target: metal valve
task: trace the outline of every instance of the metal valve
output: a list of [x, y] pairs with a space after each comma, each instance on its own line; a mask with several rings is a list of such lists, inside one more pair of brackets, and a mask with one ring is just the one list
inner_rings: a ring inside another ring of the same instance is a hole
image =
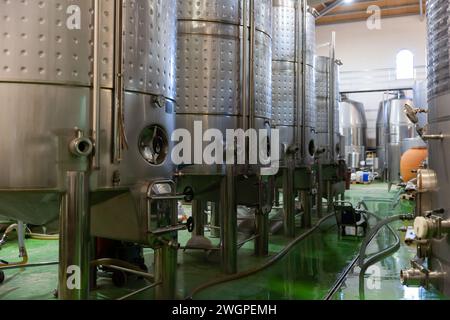
[[414, 124], [418, 124], [419, 123], [419, 119], [417, 115], [417, 114], [422, 113], [428, 113], [428, 110], [424, 109], [417, 108], [413, 108], [408, 102], [404, 107], [404, 111], [409, 120]]
[[433, 216], [431, 217], [416, 217], [414, 224], [414, 231], [416, 235], [419, 239], [430, 239], [438, 237], [439, 238], [442, 234], [450, 231], [450, 220], [444, 220], [440, 217]]

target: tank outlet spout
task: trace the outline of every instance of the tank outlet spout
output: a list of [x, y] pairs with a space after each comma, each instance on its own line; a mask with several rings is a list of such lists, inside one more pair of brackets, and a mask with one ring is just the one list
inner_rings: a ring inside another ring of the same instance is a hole
[[422, 287], [427, 288], [431, 284], [443, 278], [446, 274], [439, 272], [430, 272], [424, 271], [417, 269], [413, 269], [401, 270], [400, 277], [402, 285], [409, 287]]
[[77, 157], [89, 157], [92, 153], [94, 148], [92, 140], [84, 135], [83, 131], [76, 129], [76, 138], [71, 141], [69, 145], [69, 149], [72, 154], [73, 155]]
[[444, 140], [445, 136], [442, 134], [438, 134], [434, 135], [423, 135], [421, 136], [424, 141], [435, 140]]

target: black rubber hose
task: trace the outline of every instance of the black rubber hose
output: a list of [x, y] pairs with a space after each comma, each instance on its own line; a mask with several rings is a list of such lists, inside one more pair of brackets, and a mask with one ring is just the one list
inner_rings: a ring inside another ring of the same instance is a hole
[[415, 216], [411, 215], [403, 215], [405, 214], [393, 216], [383, 220], [379, 217], [372, 213], [367, 213], [381, 221], [373, 228], [371, 229], [370, 230], [363, 243], [360, 250], [359, 257], [359, 266], [361, 267], [364, 265], [365, 255], [367, 248], [367, 247], [372, 239], [384, 226], [388, 225], [393, 222], [403, 220], [413, 220]]
[[387, 227], [395, 237], [395, 244], [388, 248], [383, 250], [380, 252], [372, 256], [361, 266], [361, 270], [359, 276], [359, 290], [360, 300], [365, 300], [365, 274], [368, 268], [373, 265], [381, 261], [390, 256], [396, 252], [400, 249], [401, 243], [400, 239], [397, 233], [387, 224]]
[[186, 298], [186, 300], [192, 300], [194, 296], [200, 292], [217, 285], [241, 279], [255, 274], [266, 269], [274, 264], [284, 257], [289, 251], [301, 241], [308, 237], [320, 227], [324, 223], [329, 219], [336, 216], [334, 213], [319, 220], [317, 224], [312, 228], [292, 241], [284, 250], [280, 252], [269, 260], [268, 262], [261, 266], [250, 270], [239, 273], [234, 275], [226, 276], [222, 278], [208, 282], [194, 289]]

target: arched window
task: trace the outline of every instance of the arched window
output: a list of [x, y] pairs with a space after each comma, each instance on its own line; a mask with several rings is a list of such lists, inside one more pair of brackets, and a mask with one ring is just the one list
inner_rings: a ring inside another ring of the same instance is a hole
[[396, 61], [396, 66], [397, 80], [409, 79], [413, 79], [414, 77], [414, 55], [411, 51], [407, 50], [402, 50], [397, 54]]

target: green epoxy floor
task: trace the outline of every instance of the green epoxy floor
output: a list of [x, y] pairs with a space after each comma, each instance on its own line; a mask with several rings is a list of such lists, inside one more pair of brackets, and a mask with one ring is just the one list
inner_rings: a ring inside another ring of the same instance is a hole
[[[447, 298], [441, 295], [432, 288], [428, 290], [421, 288], [409, 288], [400, 284], [399, 277], [401, 269], [408, 269], [411, 265], [410, 261], [414, 258], [416, 251], [415, 245], [407, 246], [404, 241], [404, 233], [397, 231], [401, 240], [401, 248], [393, 255], [374, 265], [370, 268], [365, 276], [364, 292], [360, 292], [360, 270], [357, 266], [349, 275], [345, 283], [333, 298], [337, 300], [359, 300], [364, 297], [367, 300], [442, 300]], [[398, 198], [397, 189], [388, 193], [386, 185], [382, 184], [377, 184], [370, 186], [353, 186], [351, 192], [347, 194], [347, 198], [355, 203], [363, 199], [367, 204], [370, 211], [381, 217], [385, 217], [398, 214], [413, 213], [414, 209], [413, 203], [409, 201], [402, 201], [393, 210], [392, 205], [395, 204]], [[391, 233], [385, 227], [369, 246], [367, 252], [369, 254], [377, 253], [393, 244], [395, 240]], [[397, 230], [404, 226], [411, 226], [413, 222], [406, 223], [400, 222], [391, 224], [392, 229]]]
[[[339, 238], [332, 218], [318, 230], [299, 244], [287, 255], [273, 266], [255, 275], [236, 281], [213, 287], [194, 296], [195, 299], [299, 299], [306, 300], [323, 299], [340, 274], [356, 256], [361, 242], [352, 238]], [[402, 244], [400, 252], [376, 265], [380, 271], [378, 278], [372, 276], [366, 280], [380, 283], [365, 290], [366, 299], [444, 299], [432, 290], [404, 288], [399, 282], [400, 268], [409, 267], [409, 261], [414, 257], [414, 249]], [[6, 281], [0, 287], [0, 300], [37, 299], [41, 300], [54, 299], [53, 292], [57, 285], [57, 266], [5, 271]], [[180, 251], [179, 258], [177, 297], [182, 300], [196, 287], [210, 280], [222, 277], [218, 254], [214, 253], [209, 255], [201, 251]], [[370, 186], [360, 185], [352, 186], [352, 190], [347, 193], [347, 199], [355, 203], [361, 200], [366, 200], [371, 211], [383, 216], [392, 215], [391, 203], [396, 200], [396, 191], [388, 193], [386, 184], [375, 184]], [[279, 252], [288, 244], [289, 240], [281, 236], [271, 236], [270, 257], [258, 258], [253, 255], [252, 243], [246, 244], [239, 252], [239, 270], [244, 271], [263, 264], [272, 256]], [[131, 279], [125, 289], [114, 288], [109, 278], [100, 278], [91, 296], [92, 299], [116, 299], [148, 284], [143, 280]], [[41, 262], [56, 261], [58, 254], [58, 241], [27, 240], [26, 244], [32, 263]], [[359, 300], [359, 271], [356, 267], [349, 275], [341, 289], [332, 298], [338, 300]], [[375, 252], [389, 245], [393, 238], [384, 230], [372, 243], [368, 252]], [[0, 259], [12, 262], [18, 258], [16, 242], [12, 241], [0, 250]], [[409, 212], [414, 208], [407, 202], [402, 202], [395, 211]], [[134, 297], [134, 299], [152, 299], [154, 293], [150, 290]], [[152, 272], [152, 249], [145, 250], [147, 264]], [[183, 232], [180, 236], [180, 241], [183, 245], [190, 236]], [[401, 227], [401, 222], [394, 227]], [[217, 245], [217, 239], [212, 240]]]

